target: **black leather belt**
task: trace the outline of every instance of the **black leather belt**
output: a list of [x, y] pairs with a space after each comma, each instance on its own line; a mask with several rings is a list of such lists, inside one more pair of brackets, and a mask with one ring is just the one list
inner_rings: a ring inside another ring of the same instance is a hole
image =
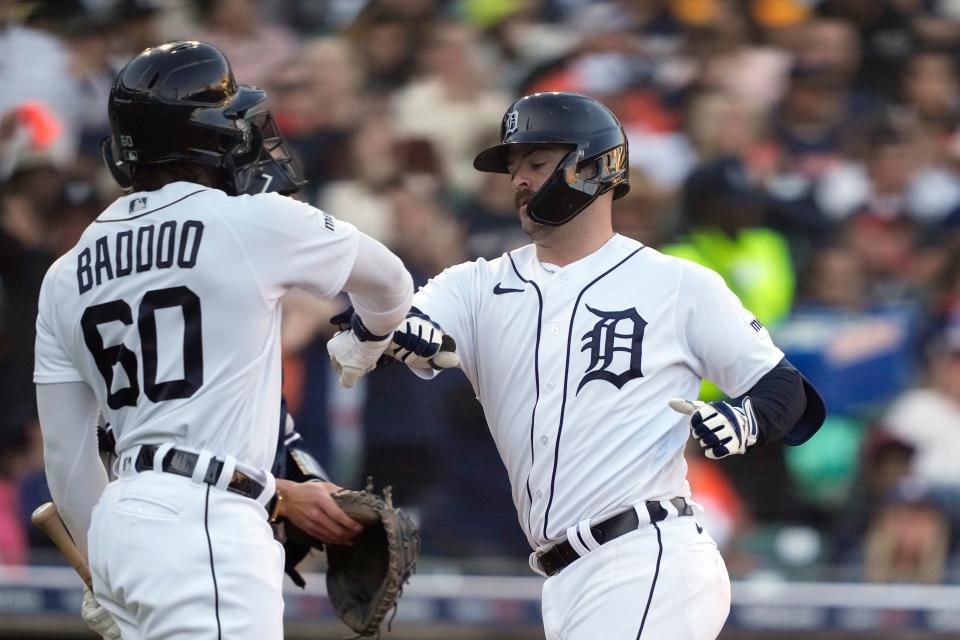
[[[165, 455], [161, 464], [162, 471], [188, 477], [192, 477], [199, 459], [199, 454], [175, 448], [171, 448]], [[265, 488], [261, 483], [251, 478], [241, 471], [235, 470], [227, 486], [227, 490], [255, 500], [261, 495]], [[142, 445], [134, 465], [135, 470], [139, 472], [154, 469], [154, 457], [160, 446], [149, 444]], [[224, 461], [212, 457], [203, 478], [203, 482], [212, 485], [216, 485], [224, 466]]]
[[[630, 509], [591, 526], [590, 530], [595, 540], [601, 545], [625, 534], [635, 530], [639, 527], [640, 522], [635, 509]], [[555, 575], [581, 557], [568, 540], [564, 540], [536, 557], [540, 568], [547, 576]], [[651, 523], [661, 522], [668, 516], [669, 512], [659, 501], [647, 501], [645, 504]], [[677, 509], [679, 516], [690, 516], [694, 514], [692, 508], [683, 497], [676, 497], [668, 501]]]

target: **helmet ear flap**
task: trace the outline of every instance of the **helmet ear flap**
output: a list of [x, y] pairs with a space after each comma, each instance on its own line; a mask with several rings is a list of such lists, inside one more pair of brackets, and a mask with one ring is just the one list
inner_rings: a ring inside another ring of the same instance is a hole
[[624, 196], [628, 189], [627, 183], [626, 146], [620, 145], [592, 158], [583, 159], [584, 151], [580, 146], [561, 160], [554, 172], [533, 196], [527, 206], [527, 214], [534, 222], [550, 226], [559, 226], [571, 220], [589, 206], [606, 191], [614, 190], [614, 199]]
[[118, 159], [119, 155], [114, 140], [112, 136], [107, 136], [101, 142], [101, 154], [103, 161], [114, 179], [124, 191], [128, 191], [132, 190], [132, 178], [130, 174], [129, 168], [123, 161]]

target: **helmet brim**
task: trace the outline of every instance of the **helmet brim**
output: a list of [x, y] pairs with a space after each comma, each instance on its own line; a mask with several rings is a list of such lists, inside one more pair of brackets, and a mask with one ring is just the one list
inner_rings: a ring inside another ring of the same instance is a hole
[[223, 108], [223, 114], [228, 117], [234, 117], [241, 116], [247, 111], [265, 101], [267, 95], [265, 91], [256, 87], [245, 85], [239, 85], [236, 93], [227, 105]]
[[576, 148], [577, 144], [568, 140], [566, 136], [561, 133], [543, 132], [520, 132], [512, 136], [509, 141], [495, 145], [481, 152], [475, 157], [473, 165], [475, 169], [485, 172], [508, 173], [509, 153], [511, 147], [522, 146], [551, 146]]
[[473, 166], [476, 170], [483, 172], [504, 173], [508, 173], [508, 153], [512, 143], [502, 143], [486, 149], [478, 154], [474, 159]]

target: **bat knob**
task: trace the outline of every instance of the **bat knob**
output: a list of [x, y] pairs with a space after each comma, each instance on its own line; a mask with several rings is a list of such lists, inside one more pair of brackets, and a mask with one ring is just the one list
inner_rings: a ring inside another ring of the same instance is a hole
[[55, 504], [52, 502], [47, 502], [37, 507], [31, 514], [31, 522], [37, 525], [48, 520], [57, 514], [57, 510]]
[[668, 403], [671, 409], [680, 413], [688, 415], [691, 415], [706, 403], [699, 401], [694, 401], [678, 398], [672, 398]]

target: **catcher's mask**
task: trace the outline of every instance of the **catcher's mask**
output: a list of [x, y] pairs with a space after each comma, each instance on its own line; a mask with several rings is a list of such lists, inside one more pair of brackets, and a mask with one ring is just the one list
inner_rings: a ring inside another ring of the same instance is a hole
[[173, 163], [191, 163], [216, 169], [225, 177], [224, 191], [232, 195], [268, 192], [293, 194], [306, 184], [272, 116], [262, 105], [267, 93], [260, 89], [236, 83], [228, 61], [221, 52], [210, 44], [193, 41], [179, 41], [145, 50], [127, 63], [117, 76], [110, 93], [108, 109], [113, 135], [103, 140], [101, 147], [104, 160], [113, 177], [125, 189], [132, 189], [132, 173], [140, 168]]
[[569, 146], [570, 151], [559, 163], [553, 173], [527, 203], [527, 216], [543, 225], [558, 226], [571, 220], [604, 193], [612, 189], [616, 200], [628, 194], [628, 145], [622, 126], [612, 112], [599, 102], [585, 95], [561, 92], [531, 94], [518, 100], [507, 109], [501, 124], [501, 143], [483, 151], [474, 159], [474, 168], [487, 172], [508, 173], [508, 159], [511, 145]]

